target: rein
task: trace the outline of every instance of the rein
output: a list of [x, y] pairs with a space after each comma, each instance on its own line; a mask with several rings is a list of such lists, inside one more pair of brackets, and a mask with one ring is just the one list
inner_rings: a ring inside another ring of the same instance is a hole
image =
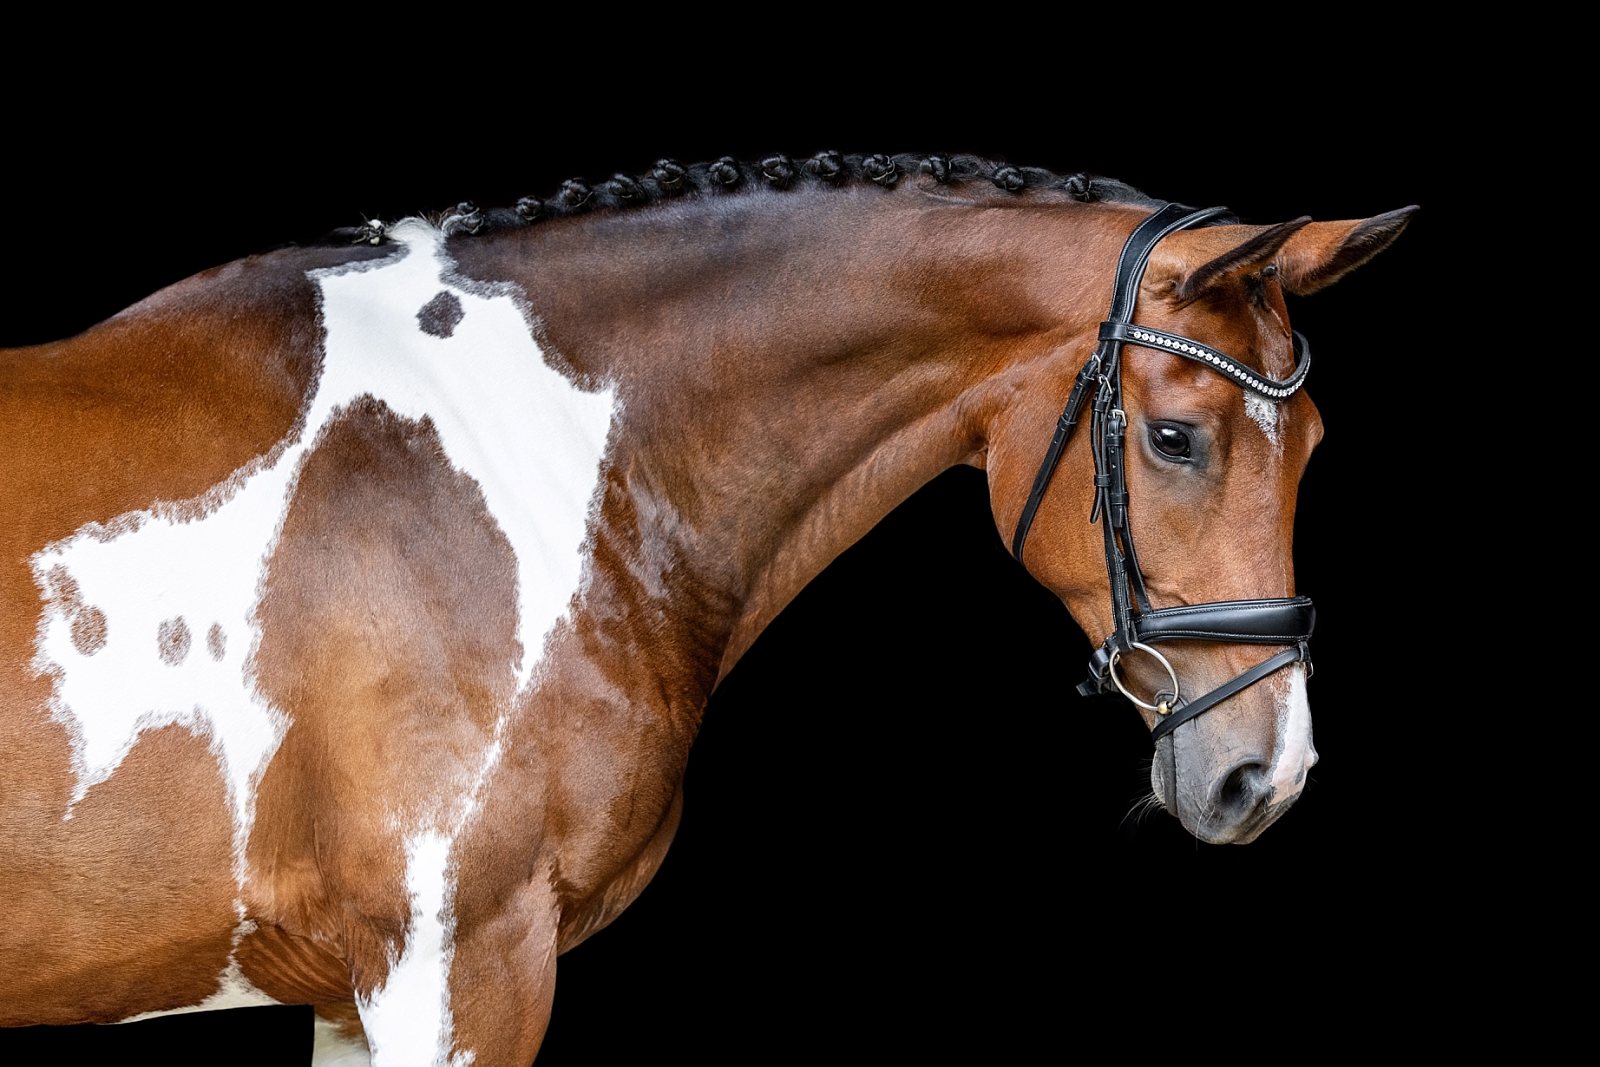
[[[1015, 530], [1011, 554], [1021, 563], [1026, 538], [1044, 494], [1091, 392], [1095, 393], [1091, 419], [1096, 495], [1089, 522], [1101, 521], [1115, 629], [1090, 659], [1088, 679], [1076, 687], [1082, 696], [1119, 691], [1139, 707], [1159, 713], [1152, 735], [1154, 741], [1285, 666], [1304, 661], [1308, 678], [1312, 668], [1308, 645], [1315, 621], [1315, 608], [1307, 596], [1205, 603], [1155, 610], [1150, 603], [1131, 534], [1125, 476], [1127, 416], [1122, 408], [1121, 353], [1127, 343], [1167, 352], [1204, 364], [1246, 390], [1277, 404], [1302, 387], [1310, 365], [1309, 343], [1297, 330], [1292, 334], [1296, 368], [1283, 382], [1257, 373], [1222, 352], [1194, 340], [1131, 323], [1139, 286], [1153, 247], [1164, 237], [1226, 214], [1226, 207], [1192, 210], [1169, 203], [1141, 223], [1128, 238], [1119, 258], [1111, 307], [1099, 330], [1099, 344], [1077, 376]], [[1183, 699], [1174, 667], [1152, 644], [1169, 639], [1292, 646], [1190, 702]], [[1118, 660], [1136, 649], [1158, 659], [1171, 678], [1171, 690], [1159, 692], [1153, 705], [1134, 696], [1116, 674]]]

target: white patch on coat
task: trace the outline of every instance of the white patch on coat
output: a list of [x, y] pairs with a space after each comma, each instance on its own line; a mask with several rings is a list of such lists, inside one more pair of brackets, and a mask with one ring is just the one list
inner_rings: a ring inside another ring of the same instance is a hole
[[585, 394], [545, 363], [520, 309], [509, 296], [487, 297], [456, 288], [465, 314], [448, 339], [423, 333], [416, 318], [418, 310], [437, 295], [452, 264], [444, 255], [438, 232], [417, 221], [397, 226], [390, 236], [407, 244], [412, 254], [385, 269], [323, 274], [322, 282], [328, 355], [317, 402], [307, 426], [317, 427], [333, 406], [370, 392], [404, 417], [430, 417], [453, 464], [477, 480], [491, 513], [515, 550], [518, 577], [519, 639], [524, 647], [517, 678], [525, 683], [539, 657], [545, 636], [563, 614], [580, 582], [587, 522], [614, 409], [615, 388]]
[[375, 1067], [467, 1067], [475, 1056], [469, 1052], [449, 1056], [454, 1033], [448, 983], [454, 949], [453, 880], [449, 837], [432, 831], [417, 835], [407, 842], [406, 884], [411, 903], [411, 919], [402, 953], [392, 958], [384, 984], [369, 997], [357, 997], [357, 1006]]
[[[516, 556], [519, 656], [514, 665], [520, 687], [533, 671], [545, 641], [580, 586], [586, 532], [616, 401], [615, 387], [584, 393], [546, 363], [517, 304], [508, 294], [474, 294], [447, 280], [454, 273], [437, 230], [413, 220], [390, 231], [406, 249], [394, 258], [310, 273], [321, 290], [325, 357], [300, 439], [283, 442], [201, 497], [206, 507], [184, 510], [166, 503], [83, 528], [33, 555], [30, 566], [46, 600], [32, 666], [53, 678], [52, 714], [70, 733], [75, 784], [66, 818], [91, 787], [112, 775], [144, 730], [176, 722], [209, 739], [227, 787], [234, 827], [233, 850], [241, 919], [246, 847], [254, 816], [255, 789], [289, 723], [257, 689], [253, 659], [262, 636], [256, 611], [270, 559], [304, 464], [322, 429], [352, 401], [369, 394], [404, 417], [431, 419], [451, 464], [475, 479]], [[464, 316], [447, 339], [422, 331], [416, 314], [444, 286], [460, 299]], [[222, 634], [204, 653], [162, 659], [159, 638], [178, 616], [192, 634]], [[472, 794], [495, 763], [500, 729], [477, 782], [461, 784]]]
[[1283, 447], [1280, 420], [1280, 405], [1245, 389], [1243, 394], [1246, 414], [1254, 421], [1266, 436], [1276, 452], [1281, 453]]
[[348, 1038], [341, 1033], [337, 1025], [318, 1016], [314, 1018], [314, 1040], [311, 1067], [370, 1067], [371, 1058], [368, 1046], [361, 1041]]
[[[198, 1004], [174, 1009], [144, 1012], [118, 1021], [118, 1024], [136, 1022], [158, 1017], [204, 1011], [251, 1007], [273, 1006], [280, 1003], [256, 988], [242, 972], [238, 961], [230, 956], [229, 962], [220, 976], [217, 990]], [[249, 924], [250, 931], [254, 929], [254, 924]], [[235, 948], [239, 939], [236, 934]]]
[[1318, 758], [1313, 745], [1311, 716], [1306, 690], [1305, 664], [1295, 663], [1288, 669], [1286, 681], [1274, 680], [1273, 689], [1278, 698], [1277, 742], [1271, 782], [1272, 788], [1271, 803], [1280, 803], [1298, 794], [1304, 786], [1307, 774]]

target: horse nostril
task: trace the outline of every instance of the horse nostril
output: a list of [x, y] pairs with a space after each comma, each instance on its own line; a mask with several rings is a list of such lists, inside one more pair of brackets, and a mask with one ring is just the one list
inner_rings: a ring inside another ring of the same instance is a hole
[[1267, 792], [1267, 769], [1264, 764], [1251, 762], [1238, 766], [1227, 776], [1218, 794], [1218, 809], [1236, 816], [1244, 814], [1254, 807]]

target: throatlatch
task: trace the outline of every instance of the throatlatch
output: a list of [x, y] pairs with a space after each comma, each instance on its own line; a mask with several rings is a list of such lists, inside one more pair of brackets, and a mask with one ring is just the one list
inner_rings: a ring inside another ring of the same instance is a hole
[[[1090, 677], [1076, 688], [1083, 696], [1120, 690], [1130, 701], [1161, 716], [1151, 735], [1154, 741], [1284, 666], [1304, 661], [1308, 677], [1312, 669], [1308, 643], [1316, 621], [1312, 600], [1303, 596], [1208, 603], [1156, 610], [1151, 606], [1137, 558], [1129, 521], [1125, 473], [1127, 417], [1121, 405], [1121, 350], [1126, 343], [1172, 353], [1207, 365], [1244, 389], [1275, 403], [1292, 396], [1303, 385], [1310, 365], [1309, 345], [1298, 331], [1292, 333], [1296, 367], [1284, 382], [1266, 377], [1216, 349], [1190, 339], [1131, 323], [1138, 291], [1151, 251], [1166, 235], [1203, 224], [1228, 212], [1220, 206], [1197, 211], [1167, 203], [1133, 230], [1120, 255], [1110, 311], [1099, 331], [1099, 344], [1078, 374], [1030, 492], [1013, 537], [1012, 553], [1021, 563], [1027, 534], [1053, 474], [1091, 392], [1094, 396], [1091, 419], [1096, 494], [1090, 522], [1101, 522], [1115, 627], [1090, 661]], [[1195, 700], [1183, 700], [1174, 668], [1151, 644], [1167, 639], [1292, 646]], [[1116, 675], [1117, 660], [1135, 649], [1152, 655], [1167, 669], [1172, 690], [1159, 692], [1153, 705], [1135, 697]]]

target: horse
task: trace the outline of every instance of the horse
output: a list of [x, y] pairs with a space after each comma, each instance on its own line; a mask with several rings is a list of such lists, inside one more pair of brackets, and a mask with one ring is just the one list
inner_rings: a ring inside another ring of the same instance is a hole
[[[1262, 395], [1304, 371], [1284, 297], [1330, 286], [1396, 240], [1414, 208], [1362, 220], [1247, 225], [1220, 211], [1168, 232], [1146, 231], [1168, 208], [1121, 183], [960, 157], [827, 154], [656, 167], [486, 211], [465, 203], [437, 218], [373, 223], [196, 274], [68, 341], [3, 352], [0, 598], [0, 877], [12, 910], [0, 943], [0, 1024], [111, 1022], [182, 1010], [274, 1003], [315, 1004], [319, 1060], [496, 1064], [532, 1061], [549, 1019], [557, 957], [608, 925], [645, 888], [670, 846], [682, 812], [681, 776], [708, 696], [807, 581], [919, 487], [959, 464], [985, 472], [996, 530], [1109, 656], [1100, 666], [1160, 737], [1152, 767], [1153, 794], [1197, 839], [1250, 842], [1294, 804], [1314, 761], [1303, 642], [1263, 661], [1261, 633], [1226, 642], [1179, 633], [1158, 657], [1115, 643], [1134, 612], [1295, 600], [1291, 540], [1297, 486], [1322, 426], [1305, 389]], [[1120, 341], [1102, 328], [1130, 246], [1146, 234]], [[1163, 724], [1197, 695], [1282, 658], [1280, 666], [1172, 729]], [[1232, 360], [1228, 374], [1161, 339], [1183, 338]], [[1066, 414], [1093, 397], [1093, 432], [1074, 433]], [[1115, 383], [1095, 354], [1117, 351]]]

